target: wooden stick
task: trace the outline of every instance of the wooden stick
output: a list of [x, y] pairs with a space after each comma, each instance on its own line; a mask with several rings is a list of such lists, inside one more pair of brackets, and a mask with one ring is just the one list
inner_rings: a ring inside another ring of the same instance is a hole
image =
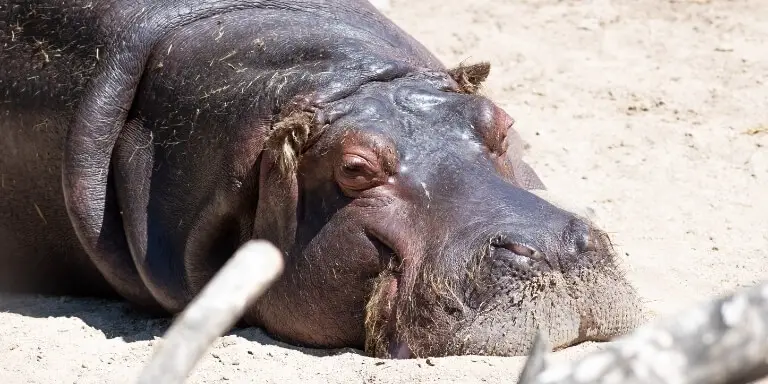
[[283, 271], [284, 263], [280, 251], [273, 245], [266, 241], [251, 240], [243, 245], [227, 262], [180, 315], [174, 322], [156, 348], [154, 354], [138, 380], [138, 384], [164, 384], [183, 383], [200, 358], [215, 340], [234, 325], [241, 317], [248, 305], [264, 293]]
[[571, 383], [681, 383], [722, 384], [749, 383], [768, 375], [768, 282], [707, 303], [676, 316], [643, 326], [631, 334], [607, 346], [605, 350], [594, 352], [575, 362], [557, 365], [547, 365], [546, 360], [547, 350], [542, 350], [541, 340], [537, 340], [518, 384]]

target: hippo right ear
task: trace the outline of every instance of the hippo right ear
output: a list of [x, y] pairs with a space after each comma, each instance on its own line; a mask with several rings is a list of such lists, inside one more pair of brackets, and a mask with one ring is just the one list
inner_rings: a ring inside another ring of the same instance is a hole
[[80, 101], [65, 139], [62, 169], [62, 179], [65, 203], [71, 222], [80, 241], [91, 260], [108, 282], [121, 295], [133, 303], [145, 306], [149, 309], [158, 309], [157, 303], [142, 281], [128, 247], [118, 206], [111, 181], [111, 160], [112, 152], [120, 132], [124, 125], [151, 49], [151, 42], [141, 41], [137, 38], [126, 38], [126, 43], [112, 47], [100, 61], [91, 80]]
[[473, 64], [468, 66], [460, 65], [457, 67], [449, 70], [448, 73], [454, 81], [458, 83], [460, 92], [468, 94], [476, 94], [482, 84], [487, 78], [490, 72], [490, 63], [486, 62], [480, 62], [482, 63]]

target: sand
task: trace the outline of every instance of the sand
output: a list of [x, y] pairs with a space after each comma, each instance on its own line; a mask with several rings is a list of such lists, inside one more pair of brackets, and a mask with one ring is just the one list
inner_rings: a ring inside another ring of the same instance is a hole
[[[553, 192], [574, 203], [593, 209], [618, 246], [632, 280], [655, 315], [669, 315], [720, 294], [768, 279], [768, 30], [768, 5], [762, 0], [656, 0], [533, 1], [387, 0], [386, 13], [449, 64], [488, 60], [493, 68], [484, 91], [517, 119], [517, 126], [530, 148], [526, 157]], [[0, 296], [0, 383], [132, 383], [169, 323], [131, 312], [123, 303], [65, 298], [21, 297]], [[273, 341], [256, 328], [237, 330], [219, 339], [190, 376], [189, 383], [252, 382], [392, 383], [410, 382], [443, 383], [515, 382], [523, 358], [488, 358], [471, 356], [407, 361], [385, 361], [365, 357], [355, 350], [322, 351], [299, 349]], [[558, 359], [570, 359], [605, 345], [589, 343], [556, 354]]]

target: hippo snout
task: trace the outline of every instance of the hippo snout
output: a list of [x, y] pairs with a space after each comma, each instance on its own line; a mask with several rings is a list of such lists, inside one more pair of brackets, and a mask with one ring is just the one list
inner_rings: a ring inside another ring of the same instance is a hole
[[545, 237], [535, 242], [522, 239], [512, 231], [502, 235], [497, 235], [489, 240], [489, 252], [491, 257], [503, 258], [519, 267], [538, 273], [555, 271], [560, 272], [566, 272], [579, 265], [579, 259], [595, 252], [599, 247], [598, 243], [608, 238], [600, 235], [600, 231], [593, 227], [585, 220], [574, 217], [568, 221], [559, 234], [555, 232], [549, 239]]

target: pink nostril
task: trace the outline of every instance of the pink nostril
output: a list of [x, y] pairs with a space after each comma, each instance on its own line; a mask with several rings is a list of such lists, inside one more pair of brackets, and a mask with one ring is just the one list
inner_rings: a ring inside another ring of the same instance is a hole
[[548, 259], [545, 254], [531, 247], [517, 243], [510, 243], [497, 244], [496, 248], [502, 248], [506, 250], [520, 258], [524, 258], [519, 262], [528, 263], [534, 263], [540, 265], [539, 263], [543, 263], [548, 268], [554, 268], [553, 261]]

